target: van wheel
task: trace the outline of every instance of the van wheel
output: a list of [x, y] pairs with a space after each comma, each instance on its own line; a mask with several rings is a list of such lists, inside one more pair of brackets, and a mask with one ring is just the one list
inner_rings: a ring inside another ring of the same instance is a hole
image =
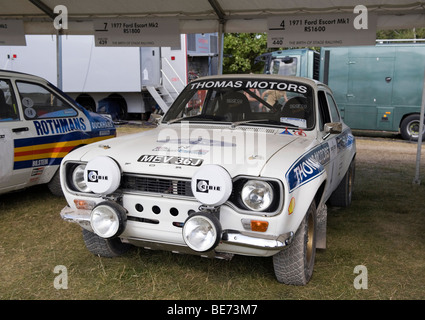
[[58, 169], [48, 184], [47, 183], [48, 188], [53, 195], [60, 197], [64, 196], [61, 186], [60, 180], [60, 176], [59, 169]]
[[[417, 141], [419, 136], [420, 116], [419, 114], [414, 114], [406, 117], [402, 122], [400, 127], [400, 131], [401, 135], [404, 140]], [[422, 134], [423, 138], [424, 141], [425, 139], [425, 129]]]
[[124, 254], [132, 247], [130, 244], [122, 243], [119, 238], [108, 239], [104, 239], [89, 231], [85, 229], [82, 229], [83, 239], [88, 250], [95, 255], [109, 258], [116, 257], [120, 256]]
[[291, 285], [306, 285], [312, 277], [315, 259], [316, 247], [317, 222], [316, 213], [316, 204], [313, 200], [301, 224], [296, 233], [292, 243], [289, 246], [273, 256], [273, 261], [275, 276], [279, 282]]

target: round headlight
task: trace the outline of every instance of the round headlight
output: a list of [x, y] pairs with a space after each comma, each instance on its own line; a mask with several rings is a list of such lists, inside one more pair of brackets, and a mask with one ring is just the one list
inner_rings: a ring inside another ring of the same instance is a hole
[[259, 180], [250, 180], [245, 183], [242, 189], [241, 196], [243, 202], [245, 206], [249, 209], [256, 211], [261, 211], [265, 210], [272, 204], [273, 200], [273, 189], [271, 185], [267, 182]]
[[83, 192], [89, 192], [91, 191], [89, 187], [87, 185], [84, 178], [84, 174], [85, 166], [84, 164], [80, 164], [74, 168], [72, 172], [71, 179], [73, 185], [76, 190], [76, 191]]
[[214, 216], [203, 213], [196, 213], [188, 218], [185, 223], [183, 229], [183, 237], [186, 244], [192, 249], [199, 252], [205, 252], [211, 250], [217, 246], [221, 238], [221, 226], [218, 220]]
[[94, 232], [99, 236], [106, 239], [112, 238], [120, 235], [125, 228], [126, 218], [126, 214], [125, 209], [118, 205], [114, 203], [110, 202], [103, 202], [98, 205], [92, 210], [90, 220], [91, 226]]

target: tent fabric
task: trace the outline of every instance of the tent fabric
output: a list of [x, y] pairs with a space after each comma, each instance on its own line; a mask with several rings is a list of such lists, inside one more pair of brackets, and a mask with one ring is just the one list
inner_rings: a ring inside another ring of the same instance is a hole
[[[234, 0], [230, 1], [218, 0], [125, 0], [121, 1], [111, 0], [92, 0], [88, 1], [76, 0], [0, 0], [0, 19], [19, 19], [24, 20], [25, 32], [29, 34], [52, 34], [56, 32], [51, 23], [54, 7], [60, 5], [67, 7], [69, 26], [65, 33], [72, 34], [93, 34], [93, 20], [101, 18], [158, 17], [176, 17], [180, 20], [180, 33], [217, 32], [222, 22], [223, 32], [267, 32], [267, 18], [274, 15], [300, 15], [324, 13], [353, 12], [354, 7], [359, 4], [359, 0]], [[364, 0], [360, 3], [367, 7], [368, 11], [378, 16], [378, 29], [387, 29], [425, 27], [425, 1], [403, 0]], [[50, 17], [46, 12], [50, 12]]]

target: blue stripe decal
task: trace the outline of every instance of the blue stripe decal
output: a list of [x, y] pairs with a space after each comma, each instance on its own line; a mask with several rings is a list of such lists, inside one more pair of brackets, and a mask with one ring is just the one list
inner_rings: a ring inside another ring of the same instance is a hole
[[[20, 161], [14, 162], [14, 170], [34, 167], [45, 166], [49, 166], [60, 165], [61, 162], [63, 158], [46, 158], [48, 159], [32, 160]], [[34, 165], [34, 161], [42, 161], [42, 163], [37, 163], [37, 165]]]
[[28, 138], [18, 139], [14, 139], [14, 144], [15, 148], [31, 146], [43, 144], [54, 143], [68, 141], [87, 139], [99, 136], [98, 134], [89, 134], [85, 132], [81, 132], [75, 131], [77, 132], [71, 132], [67, 134], [45, 136]]

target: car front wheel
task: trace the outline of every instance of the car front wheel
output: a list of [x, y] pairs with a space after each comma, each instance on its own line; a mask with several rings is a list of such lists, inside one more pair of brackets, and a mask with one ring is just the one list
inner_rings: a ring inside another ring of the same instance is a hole
[[122, 243], [119, 238], [108, 239], [104, 239], [96, 235], [96, 234], [85, 229], [82, 229], [83, 239], [88, 250], [92, 253], [99, 256], [109, 258], [116, 257], [120, 256], [124, 254], [132, 247], [130, 244]]
[[292, 242], [289, 246], [273, 256], [273, 260], [274, 270], [276, 277], [279, 282], [291, 285], [306, 285], [309, 281], [313, 272], [316, 249], [316, 233], [317, 229], [316, 208], [316, 204], [313, 200]]

